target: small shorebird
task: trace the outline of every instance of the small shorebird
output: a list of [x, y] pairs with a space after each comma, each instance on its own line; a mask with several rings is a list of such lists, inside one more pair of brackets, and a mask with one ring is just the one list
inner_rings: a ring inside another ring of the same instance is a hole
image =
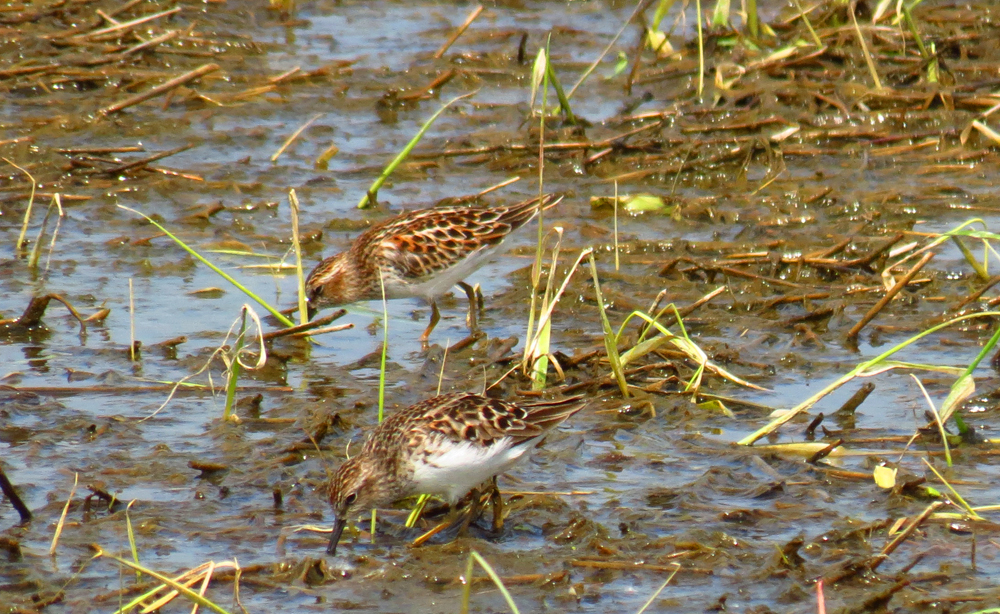
[[[395, 414], [384, 421], [371, 433], [359, 454], [345, 461], [334, 475], [329, 486], [329, 499], [335, 514], [335, 522], [327, 553], [333, 556], [347, 521], [352, 514], [390, 504], [400, 499], [419, 494], [437, 495], [453, 506], [462, 496], [526, 458], [548, 432], [584, 407], [585, 401], [579, 396], [560, 400], [519, 405], [470, 393], [452, 393], [425, 400]], [[494, 527], [498, 526], [498, 509], [494, 507]], [[478, 492], [474, 492], [474, 507], [479, 500]], [[497, 492], [494, 504], [500, 503]]]
[[430, 323], [419, 339], [424, 344], [441, 317], [435, 300], [456, 285], [460, 285], [470, 298], [470, 315], [473, 311], [474, 296], [472, 288], [462, 281], [486, 262], [497, 250], [508, 235], [524, 225], [538, 213], [539, 209], [554, 206], [561, 199], [549, 194], [516, 204], [489, 208], [474, 206], [451, 206], [412, 211], [373, 226], [357, 237], [347, 251], [325, 259], [313, 269], [305, 283], [310, 319], [320, 309], [366, 300], [381, 300], [380, 270], [386, 299], [418, 297], [429, 301], [432, 310]]

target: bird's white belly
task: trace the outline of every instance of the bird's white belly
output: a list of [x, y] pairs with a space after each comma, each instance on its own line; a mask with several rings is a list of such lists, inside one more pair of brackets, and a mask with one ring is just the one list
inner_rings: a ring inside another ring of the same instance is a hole
[[486, 247], [474, 252], [454, 265], [435, 274], [427, 276], [420, 281], [411, 281], [386, 278], [386, 293], [388, 298], [397, 298], [420, 297], [431, 302], [446, 293], [459, 282], [463, 280], [477, 270], [496, 253], [500, 245]]
[[456, 444], [444, 444], [438, 453], [422, 457], [415, 464], [413, 479], [414, 492], [438, 495], [452, 505], [473, 488], [494, 476], [506, 471], [518, 462], [529, 455], [534, 446], [530, 443], [512, 447], [513, 441], [511, 437], [505, 437], [486, 447], [476, 442], [464, 442]]

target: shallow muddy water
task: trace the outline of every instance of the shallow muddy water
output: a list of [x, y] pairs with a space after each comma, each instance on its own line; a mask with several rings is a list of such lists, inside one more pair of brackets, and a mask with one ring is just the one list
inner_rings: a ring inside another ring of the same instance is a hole
[[[634, 61], [640, 29], [634, 22], [571, 100], [584, 128], [549, 119], [543, 189], [567, 195], [543, 222], [563, 229], [560, 281], [580, 251], [593, 246], [611, 326], [657, 300], [686, 308], [684, 328], [714, 363], [766, 390], [755, 390], [706, 373], [697, 404], [683, 390], [697, 366], [667, 344], [631, 365], [627, 400], [611, 378], [594, 287], [586, 262], [573, 276], [553, 317], [552, 346], [566, 376], [549, 369], [547, 395], [586, 394], [592, 404], [549, 437], [532, 459], [499, 481], [510, 505], [503, 534], [444, 535], [417, 549], [408, 544], [428, 527], [404, 529], [405, 509], [382, 511], [374, 544], [362, 519], [346, 534], [337, 558], [324, 557], [326, 535], [301, 528], [330, 525], [326, 477], [376, 422], [383, 312], [377, 303], [350, 306], [339, 332], [272, 343], [266, 366], [241, 377], [236, 423], [224, 422], [223, 361], [189, 380], [216, 389], [179, 389], [165, 406], [172, 383], [199, 372], [236, 322], [248, 298], [128, 208], [145, 213], [280, 309], [295, 303], [295, 274], [259, 267], [267, 262], [293, 263], [288, 188], [299, 195], [305, 268], [347, 247], [363, 227], [401, 211], [478, 193], [514, 176], [521, 180], [483, 197], [483, 203], [512, 202], [538, 194], [538, 119], [529, 108], [531, 65], [548, 35], [555, 70], [568, 90], [629, 18], [636, 5], [608, 1], [490, 3], [439, 60], [431, 56], [476, 6], [437, 2], [308, 2], [285, 14], [260, 2], [224, 2], [146, 2], [128, 6], [102, 1], [6, 7], [0, 14], [0, 156], [0, 317], [15, 320], [34, 297], [57, 293], [86, 317], [108, 308], [107, 316], [81, 325], [54, 299], [37, 325], [6, 322], [0, 342], [0, 466], [34, 516], [24, 524], [6, 499], [0, 507], [0, 610], [23, 612], [111, 612], [156, 584], [95, 553], [93, 546], [130, 559], [125, 504], [142, 565], [172, 575], [210, 561], [238, 560], [240, 602], [250, 612], [345, 610], [459, 612], [468, 551], [480, 552], [502, 578], [521, 611], [637, 612], [679, 563], [679, 571], [646, 611], [816, 612], [816, 581], [823, 578], [827, 611], [974, 611], [997, 605], [1000, 537], [994, 511], [972, 522], [956, 506], [942, 507], [872, 570], [897, 519], [917, 517], [934, 499], [917, 487], [882, 490], [871, 478], [876, 464], [899, 464], [901, 482], [922, 477], [952, 500], [925, 458], [974, 506], [997, 503], [997, 378], [988, 358], [974, 372], [977, 390], [961, 413], [984, 441], [960, 444], [948, 468], [919, 387], [902, 368], [848, 384], [752, 447], [735, 444], [769, 422], [771, 410], [791, 408], [863, 362], [946, 318], [990, 310], [997, 295], [951, 240], [930, 249], [936, 255], [851, 343], [847, 333], [886, 294], [881, 271], [973, 217], [996, 230], [997, 143], [969, 125], [1000, 100], [996, 95], [996, 8], [924, 1], [913, 13], [921, 33], [940, 53], [942, 81], [931, 84], [909, 30], [858, 16], [885, 89], [875, 90], [850, 19], [821, 7], [807, 8], [826, 47], [818, 54], [792, 3], [762, 2], [761, 16], [778, 34], [757, 51], [725, 34], [709, 38], [705, 92], [699, 101], [693, 6], [670, 35], [679, 57], [656, 59], [648, 49], [639, 68], [614, 74], [618, 51]], [[502, 256], [469, 278], [485, 295], [480, 337], [466, 345], [466, 299], [460, 292], [440, 301], [443, 316], [425, 352], [418, 339], [431, 310], [416, 299], [389, 302], [386, 408], [394, 412], [441, 390], [481, 390], [515, 367], [524, 348], [537, 232], [534, 223], [506, 241]], [[995, 320], [984, 316], [931, 335], [893, 358], [912, 363], [966, 367], [995, 331]], [[445, 101], [472, 92], [443, 113], [366, 211], [355, 206], [380, 171]], [[658, 195], [665, 209], [617, 215], [620, 267], [615, 268], [615, 215], [591, 199], [612, 196]], [[773, 445], [805, 442], [806, 427], [822, 411], [818, 447], [843, 439], [839, 452], [820, 460]], [[210, 63], [204, 75], [160, 96], [105, 113], [112, 105]], [[477, 612], [507, 611], [501, 593], [477, 570], [470, 607]], [[915, 371], [940, 406], [956, 373]], [[206, 595], [233, 612], [233, 574], [223, 570]], [[505, 398], [520, 399], [532, 383], [517, 370], [494, 389]], [[180, 11], [115, 34], [97, 10], [122, 23], [180, 7]], [[833, 415], [865, 381], [876, 386], [854, 415]], [[25, 249], [16, 248], [32, 187], [37, 182]], [[55, 553], [48, 552], [67, 499], [71, 499]], [[56, 191], [65, 214], [42, 220]], [[975, 238], [965, 244], [978, 259], [994, 259]], [[333, 144], [340, 150], [324, 169], [314, 163]], [[312, 121], [273, 163], [271, 158], [296, 130]], [[132, 47], [177, 31], [145, 52]], [[892, 270], [897, 282], [918, 256]], [[801, 39], [793, 54], [768, 55]], [[633, 324], [619, 348], [636, 343]], [[191, 146], [157, 161], [143, 158]]]

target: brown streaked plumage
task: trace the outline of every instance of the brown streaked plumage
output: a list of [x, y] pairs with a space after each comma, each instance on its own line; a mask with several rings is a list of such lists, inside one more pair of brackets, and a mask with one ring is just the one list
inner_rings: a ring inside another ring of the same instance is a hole
[[540, 207], [549, 208], [562, 200], [550, 194], [515, 204], [490, 208], [475, 206], [450, 206], [408, 212], [371, 227], [356, 238], [348, 250], [324, 260], [309, 274], [305, 286], [310, 316], [320, 309], [366, 300], [381, 300], [380, 269], [387, 299], [417, 297], [426, 299], [432, 307], [431, 322], [420, 338], [424, 343], [440, 318], [435, 300], [484, 264], [508, 235], [524, 225], [536, 215]]
[[344, 462], [329, 483], [329, 500], [335, 512], [335, 524], [327, 552], [333, 556], [349, 516], [354, 512], [381, 507], [403, 498], [418, 494], [438, 495], [451, 505], [480, 484], [506, 471], [529, 454], [545, 434], [584, 407], [582, 397], [520, 405], [469, 393], [452, 393], [431, 398], [398, 412], [381, 423], [369, 436], [360, 453]]

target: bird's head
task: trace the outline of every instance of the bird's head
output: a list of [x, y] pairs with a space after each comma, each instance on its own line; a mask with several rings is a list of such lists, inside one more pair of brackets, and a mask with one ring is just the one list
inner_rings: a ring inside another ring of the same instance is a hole
[[394, 501], [387, 480], [378, 478], [375, 465], [369, 455], [361, 454], [344, 462], [332, 478], [329, 488], [329, 500], [335, 514], [335, 522], [327, 552], [330, 556], [335, 554], [338, 542], [349, 518], [360, 511], [376, 508]]

